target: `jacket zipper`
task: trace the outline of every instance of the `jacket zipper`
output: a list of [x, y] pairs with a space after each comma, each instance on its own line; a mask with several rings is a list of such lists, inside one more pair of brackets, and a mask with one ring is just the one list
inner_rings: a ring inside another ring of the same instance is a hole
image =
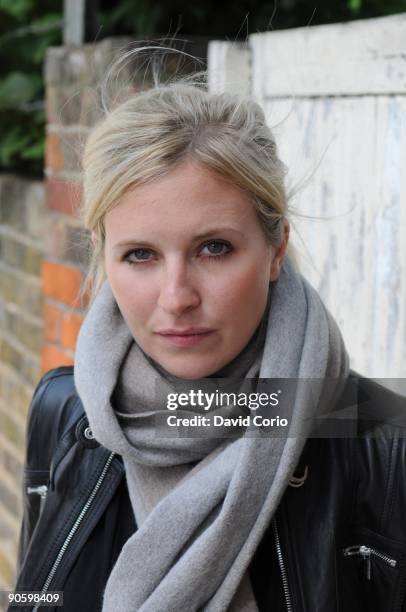
[[[109, 467], [116, 453], [111, 452], [107, 459], [95, 485], [87, 500], [81, 510], [67, 536], [61, 547], [41, 590], [41, 595], [47, 592], [52, 581], [66, 551], [72, 539], [79, 527], [84, 517], [92, 503], [103, 482]], [[41, 604], [37, 604], [32, 610], [32, 612], [37, 612]]]
[[293, 612], [293, 608], [290, 594], [286, 568], [283, 557], [276, 518], [274, 518], [272, 522], [277, 554], [278, 562], [280, 568], [282, 579], [283, 589], [285, 597], [287, 612]]
[[32, 494], [36, 494], [40, 495], [40, 513], [41, 513], [47, 494], [48, 489], [47, 485], [41, 485], [33, 487], [31, 486], [27, 486], [27, 494], [31, 495]]
[[386, 563], [392, 567], [396, 567], [398, 561], [380, 552], [375, 549], [368, 547], [364, 545], [354, 545], [348, 547], [343, 550], [344, 557], [356, 556], [360, 556], [366, 563], [366, 576], [367, 580], [371, 580], [371, 559], [373, 555], [381, 559]]

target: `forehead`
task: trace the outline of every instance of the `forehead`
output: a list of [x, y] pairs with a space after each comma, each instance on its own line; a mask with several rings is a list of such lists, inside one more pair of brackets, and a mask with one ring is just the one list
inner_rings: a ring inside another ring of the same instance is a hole
[[204, 225], [215, 221], [222, 224], [227, 223], [237, 225], [255, 222], [256, 216], [252, 203], [247, 193], [212, 170], [193, 162], [188, 161], [181, 164], [164, 176], [153, 181], [128, 190], [121, 199], [118, 205], [106, 214], [106, 231], [133, 228], [169, 231], [174, 228], [179, 228], [184, 232], [197, 229], [201, 230]]

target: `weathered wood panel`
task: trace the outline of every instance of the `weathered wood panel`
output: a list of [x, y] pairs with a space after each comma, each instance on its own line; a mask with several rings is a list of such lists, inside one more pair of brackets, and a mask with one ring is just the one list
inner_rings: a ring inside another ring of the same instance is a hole
[[288, 100], [266, 101], [265, 106], [270, 121], [285, 114], [285, 120], [274, 128], [282, 158], [289, 168], [287, 184], [297, 192], [291, 201], [291, 220], [295, 230], [293, 237], [303, 272], [318, 289], [341, 326], [350, 351], [354, 367], [371, 376], [406, 376], [406, 186], [405, 182], [406, 138], [406, 96], [372, 97], [365, 96], [360, 98], [310, 99], [292, 102]]
[[230, 43], [222, 41], [213, 41], [209, 44], [208, 51], [208, 63], [210, 67], [208, 75], [208, 83], [210, 91], [219, 91], [226, 90], [246, 95], [250, 95], [251, 91], [250, 74], [250, 49], [248, 45], [237, 43]]
[[294, 96], [349, 95], [406, 93], [406, 14], [339, 24], [293, 29], [262, 34], [255, 34], [250, 37], [253, 55], [254, 94], [261, 97]]

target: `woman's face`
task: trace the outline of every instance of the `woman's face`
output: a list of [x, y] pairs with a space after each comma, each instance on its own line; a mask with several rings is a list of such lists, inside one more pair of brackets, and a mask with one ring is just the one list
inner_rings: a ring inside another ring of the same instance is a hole
[[267, 243], [254, 208], [246, 194], [239, 188], [225, 181], [219, 174], [190, 160], [182, 163], [164, 177], [127, 192], [117, 206], [105, 216], [105, 255], [106, 273], [119, 308], [135, 340], [144, 352], [171, 374], [183, 379], [195, 379], [208, 376], [224, 366], [240, 353], [254, 333], [265, 310], [270, 281], [278, 277], [288, 237], [287, 223], [282, 246], [277, 250]]

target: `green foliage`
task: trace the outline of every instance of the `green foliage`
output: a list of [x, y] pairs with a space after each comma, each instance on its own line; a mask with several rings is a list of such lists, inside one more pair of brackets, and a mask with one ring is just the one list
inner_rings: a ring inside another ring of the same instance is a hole
[[43, 171], [44, 140], [45, 136], [43, 65], [46, 49], [51, 45], [60, 45], [62, 40], [62, 0], [0, 0], [0, 61], [2, 68], [0, 79], [0, 171], [17, 171], [26, 175], [42, 176]]
[[41, 87], [41, 79], [39, 75], [33, 74], [29, 74], [19, 71], [12, 71], [3, 78], [0, 82], [0, 110], [5, 110], [16, 107], [22, 107], [32, 100]]
[[[199, 3], [183, 0], [87, 0], [89, 6], [98, 7], [87, 27], [89, 37], [92, 42], [108, 36], [127, 35], [135, 38], [151, 35], [185, 37], [190, 35], [208, 38], [244, 39], [248, 34], [263, 31], [380, 16], [406, 11], [406, 0], [272, 0], [268, 3], [261, 0], [222, 0], [205, 0]], [[0, 171], [16, 171], [41, 177], [43, 170], [44, 138], [44, 86], [42, 78], [42, 68], [47, 47], [62, 44], [62, 22], [63, 0], [0, 0], [0, 62], [2, 69], [0, 76]]]
[[350, 10], [356, 12], [360, 10], [362, 5], [362, 0], [347, 0], [348, 8], [349, 6]]
[[230, 40], [246, 38], [247, 34], [270, 30], [338, 22], [356, 19], [382, 16], [406, 11], [406, 0], [272, 0], [268, 2], [261, 0], [221, 0], [208, 0], [198, 3], [187, 0], [172, 0], [168, 2], [164, 0], [122, 0], [118, 3], [114, 0], [100, 0], [99, 26], [102, 26], [100, 36], [121, 35], [143, 36], [153, 34], [185, 36], [192, 35], [197, 36], [226, 38]]
[[33, 3], [29, 0], [0, 0], [0, 11], [12, 17], [16, 20], [22, 22], [28, 19], [30, 15], [32, 8]]
[[156, 28], [161, 16], [164, 12], [164, 3], [152, 2], [149, 0], [137, 0], [136, 6], [133, 0], [123, 0], [117, 4], [108, 12], [100, 15], [101, 24], [103, 27], [103, 36], [111, 35], [125, 22], [128, 29], [134, 33], [139, 33], [144, 34], [153, 32], [157, 32]]

